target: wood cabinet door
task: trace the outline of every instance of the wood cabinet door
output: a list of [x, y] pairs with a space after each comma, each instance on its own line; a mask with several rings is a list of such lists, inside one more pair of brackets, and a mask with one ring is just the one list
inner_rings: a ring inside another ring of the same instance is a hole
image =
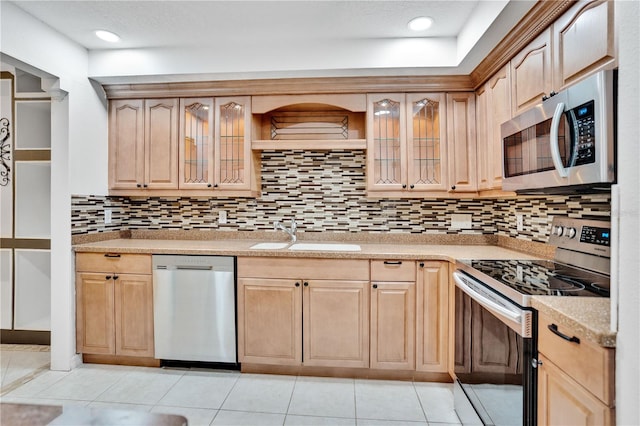
[[178, 189], [178, 118], [179, 114], [178, 99], [155, 99], [145, 101], [145, 112], [144, 116], [145, 122], [145, 167], [143, 188], [152, 189]]
[[502, 189], [503, 162], [501, 128], [502, 123], [511, 119], [511, 78], [509, 65], [506, 65], [491, 78], [487, 84], [487, 133], [487, 173], [489, 189]]
[[238, 356], [240, 362], [288, 365], [299, 365], [302, 361], [302, 306], [301, 281], [296, 281], [292, 279], [276, 279], [238, 278]]
[[214, 183], [215, 188], [225, 190], [247, 190], [252, 189], [253, 169], [251, 145], [251, 96], [243, 97], [215, 98], [215, 114]]
[[406, 94], [407, 140], [407, 181], [409, 190], [424, 191], [447, 191], [447, 158], [446, 143], [447, 139], [446, 114], [446, 96], [442, 93], [428, 93], [424, 94]]
[[373, 94], [367, 95], [367, 190], [372, 191], [401, 191], [407, 188], [407, 166], [406, 119], [405, 94], [401, 93]]
[[489, 162], [490, 158], [489, 147], [491, 137], [489, 129], [489, 123], [490, 119], [488, 115], [488, 83], [486, 83], [476, 90], [476, 120], [477, 142], [477, 182], [479, 190], [486, 190], [491, 189], [490, 170]]
[[76, 278], [76, 325], [77, 347], [78, 352], [90, 354], [102, 354], [115, 355], [114, 302], [114, 282], [110, 274], [98, 273], [77, 273]]
[[446, 373], [448, 369], [449, 325], [449, 307], [448, 262], [429, 261], [419, 263], [417, 273], [416, 336], [416, 370], [421, 371]]
[[449, 190], [453, 192], [477, 192], [476, 159], [475, 100], [475, 93], [447, 93], [447, 150], [449, 177]]
[[213, 189], [214, 180], [214, 98], [189, 98], [180, 100], [180, 106], [179, 153], [179, 189]]
[[144, 168], [145, 164], [144, 141], [144, 100], [111, 100], [109, 107], [109, 189], [135, 189], [142, 186], [144, 182]]
[[542, 96], [548, 96], [553, 90], [551, 50], [551, 28], [548, 28], [531, 42], [513, 58], [510, 63], [511, 75], [511, 92], [512, 112], [514, 116], [542, 102]]
[[361, 281], [309, 280], [303, 282], [303, 344], [304, 364], [309, 366], [348, 367], [369, 368], [369, 281]]
[[538, 366], [538, 407], [537, 412], [538, 424], [542, 426], [565, 425], [610, 425], [615, 423], [613, 411], [576, 382], [541, 353], [537, 356], [541, 362]]
[[381, 369], [410, 370], [415, 369], [415, 306], [416, 286], [415, 282], [374, 282], [371, 287], [371, 343], [370, 356], [371, 368]]
[[587, 76], [603, 68], [614, 68], [616, 64], [615, 50], [614, 1], [606, 1], [581, 0], [553, 23], [554, 63], [554, 89], [558, 91]]
[[154, 357], [153, 299], [152, 275], [118, 274], [113, 280], [115, 284], [114, 288], [115, 306], [115, 335], [116, 355], [129, 356]]

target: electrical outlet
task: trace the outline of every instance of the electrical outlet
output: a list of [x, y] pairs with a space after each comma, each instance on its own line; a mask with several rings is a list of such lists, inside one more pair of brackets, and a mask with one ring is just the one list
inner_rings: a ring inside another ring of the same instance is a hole
[[521, 214], [516, 214], [516, 227], [517, 231], [523, 231], [523, 215]]
[[227, 224], [227, 212], [224, 210], [220, 210], [218, 220], [219, 224]]
[[105, 209], [104, 212], [104, 223], [107, 225], [112, 223], [112, 210], [110, 209]]

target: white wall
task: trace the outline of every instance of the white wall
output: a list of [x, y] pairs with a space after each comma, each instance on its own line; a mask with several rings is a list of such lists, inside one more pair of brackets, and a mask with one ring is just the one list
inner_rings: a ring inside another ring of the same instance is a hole
[[52, 228], [51, 243], [52, 247], [51, 356], [51, 369], [69, 370], [79, 360], [75, 354], [75, 302], [71, 241], [70, 197], [73, 193], [102, 195], [107, 193], [107, 113], [104, 105], [87, 78], [88, 55], [85, 49], [75, 44], [8, 2], [2, 1], [0, 5], [0, 50], [4, 62], [43, 77], [56, 76], [45, 83], [52, 87], [52, 174], [51, 188]]
[[618, 171], [618, 177], [620, 193], [619, 214], [619, 227], [620, 231], [618, 259], [617, 269], [619, 280], [619, 291], [618, 330], [616, 354], [616, 389], [617, 423], [621, 425], [640, 425], [640, 365], [637, 358], [640, 353], [640, 253], [639, 245], [640, 237], [640, 193], [638, 189], [640, 178], [638, 163], [640, 152], [638, 133], [640, 118], [640, 3], [636, 1], [615, 1], [616, 8], [615, 12], [619, 43], [619, 80]]

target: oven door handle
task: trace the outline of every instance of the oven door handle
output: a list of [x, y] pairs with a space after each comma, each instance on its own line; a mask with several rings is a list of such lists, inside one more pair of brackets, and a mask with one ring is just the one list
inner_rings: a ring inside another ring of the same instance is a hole
[[558, 137], [559, 128], [565, 104], [561, 102], [557, 104], [552, 120], [549, 139], [551, 155], [554, 166], [561, 178], [565, 178], [568, 177], [568, 169], [563, 165], [560, 153]]
[[515, 312], [497, 304], [480, 293], [469, 287], [463, 280], [458, 272], [454, 272], [453, 276], [457, 286], [475, 300], [487, 309], [497, 312], [515, 322], [518, 324], [522, 324], [522, 316], [520, 312]]

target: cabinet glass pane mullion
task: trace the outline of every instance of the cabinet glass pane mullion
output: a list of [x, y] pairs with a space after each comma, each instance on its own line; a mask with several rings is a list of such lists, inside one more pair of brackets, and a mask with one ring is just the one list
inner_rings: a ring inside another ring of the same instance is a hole
[[209, 110], [212, 105], [207, 105], [200, 102], [196, 102], [185, 107], [184, 118], [184, 137], [183, 144], [185, 162], [184, 167], [184, 183], [209, 183], [211, 178], [209, 175], [209, 155], [211, 148], [211, 143], [209, 135], [209, 115]]
[[424, 97], [424, 99], [414, 102], [412, 106], [413, 138], [412, 142], [413, 156], [413, 164], [415, 180], [414, 184], [423, 185], [442, 184], [441, 161], [439, 102]]
[[233, 102], [231, 102], [220, 106], [220, 182], [223, 184], [240, 184], [244, 182], [244, 149], [245, 133], [244, 135], [245, 124], [244, 120], [245, 110], [244, 106]]
[[401, 166], [400, 147], [400, 103], [387, 99], [374, 103], [374, 173], [376, 184], [396, 184], [400, 183], [400, 170]]

